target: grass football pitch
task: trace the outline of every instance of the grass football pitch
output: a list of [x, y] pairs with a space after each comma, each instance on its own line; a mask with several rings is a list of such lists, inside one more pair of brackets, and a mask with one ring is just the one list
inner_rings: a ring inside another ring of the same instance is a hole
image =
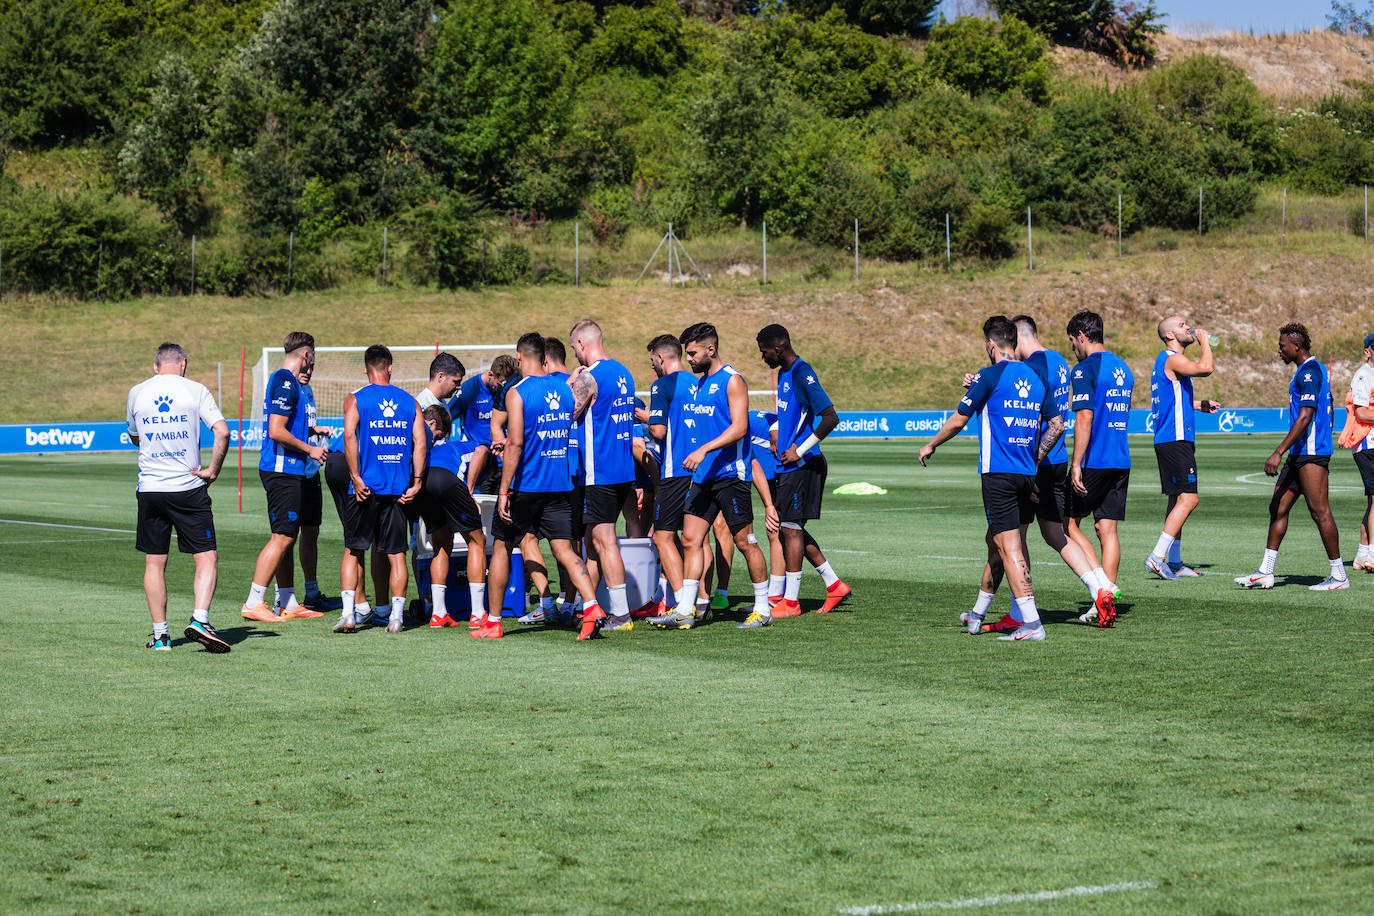
[[[888, 488], [887, 497], [829, 497], [815, 533], [856, 595], [842, 612], [783, 621], [765, 631], [735, 632], [750, 590], [737, 558], [728, 619], [692, 632], [635, 631], [580, 645], [566, 632], [508, 627], [505, 641], [476, 643], [459, 630], [330, 634], [331, 618], [263, 626], [235, 616], [267, 529], [256, 474], [245, 474], [245, 515], [235, 515], [232, 473], [215, 484], [221, 583], [211, 618], [235, 645], [231, 655], [213, 656], [179, 637], [189, 612], [191, 562], [176, 554], [169, 565], [174, 651], [144, 651], [149, 624], [134, 547], [133, 455], [0, 459], [0, 582], [10, 610], [0, 622], [0, 660], [9, 690], [1, 714], [0, 910], [12, 912], [835, 912], [990, 907], [999, 912], [1291, 912], [1370, 912], [1374, 875], [1374, 652], [1369, 613], [1374, 577], [1354, 572], [1351, 591], [1316, 594], [1304, 587], [1327, 574], [1314, 525], [1296, 510], [1272, 592], [1242, 592], [1230, 578], [1254, 568], [1262, 550], [1269, 491], [1261, 463], [1276, 437], [1233, 437], [1199, 443], [1203, 503], [1186, 530], [1185, 555], [1206, 577], [1168, 584], [1145, 577], [1140, 564], [1158, 534], [1163, 503], [1148, 442], [1138, 441], [1124, 544], [1122, 617], [1114, 631], [1078, 625], [1085, 598], [1078, 580], [1032, 535], [1036, 595], [1050, 635], [1039, 645], [964, 636], [957, 618], [973, 601], [983, 557], [983, 523], [972, 441], [950, 443], [922, 470], [914, 443], [827, 443], [832, 485], [863, 479]], [[1353, 556], [1363, 496], [1347, 453], [1333, 460], [1333, 503], [1346, 557]], [[321, 563], [326, 590], [337, 594], [338, 527], [327, 506]], [[819, 605], [820, 580], [808, 571], [802, 606]], [[991, 616], [1008, 608], [1005, 585]]]

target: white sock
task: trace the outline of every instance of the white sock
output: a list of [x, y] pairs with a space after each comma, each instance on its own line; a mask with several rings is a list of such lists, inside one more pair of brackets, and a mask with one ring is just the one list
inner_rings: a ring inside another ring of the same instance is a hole
[[245, 603], [245, 607], [256, 607], [257, 605], [265, 603], [265, 597], [267, 586], [254, 583], [251, 586], [249, 596]]
[[1151, 557], [1160, 562], [1165, 562], [1169, 552], [1175, 540], [1174, 536], [1169, 535], [1165, 532], [1162, 532], [1152, 553]]
[[817, 572], [821, 575], [824, 584], [827, 588], [839, 580], [838, 576], [833, 570], [828, 561], [815, 567]]
[[689, 579], [684, 578], [682, 586], [677, 593], [675, 601], [675, 608], [681, 608], [694, 609], [699, 586], [699, 580]]
[[321, 594], [320, 593], [317, 580], [309, 580], [304, 583], [305, 587], [305, 594], [309, 596]]
[[995, 594], [986, 592], [980, 589], [974, 606], [972, 612], [974, 616], [985, 616], [994, 601]]
[[785, 583], [785, 576], [779, 575], [770, 575], [769, 580], [769, 589], [770, 595], [775, 597], [783, 594]]
[[1266, 548], [1263, 557], [1259, 570], [1262, 574], [1269, 575], [1273, 575], [1275, 570], [1278, 551]]
[[[1112, 580], [1108, 579], [1106, 571], [1100, 565], [1091, 571], [1098, 582], [1098, 588], [1105, 588], [1106, 591], [1113, 592], [1117, 590], [1112, 588]], [[1093, 596], [1096, 597], [1096, 592]]]
[[[769, 583], [765, 580], [760, 582], [752, 583], [754, 594], [754, 612], [764, 616], [770, 616], [771, 612], [768, 600]], [[796, 574], [800, 578], [800, 572]]]
[[370, 614], [371, 608], [368, 602], [365, 601], [360, 604], [355, 604], [354, 612], [355, 616], [362, 616], [364, 617]]
[[1098, 584], [1097, 577], [1094, 571], [1090, 571], [1079, 577], [1089, 593], [1090, 600], [1096, 601], [1097, 592], [1099, 588]]
[[788, 571], [785, 575], [785, 581], [784, 600], [790, 602], [794, 602], [798, 601], [802, 573], [799, 571], [794, 572]]
[[486, 604], [486, 586], [484, 582], [474, 583], [469, 582], [469, 586], [471, 615], [479, 618], [483, 616], [483, 610]]
[[619, 585], [607, 585], [611, 617], [621, 619], [629, 614], [627, 595], [627, 586], [623, 583]]
[[658, 580], [658, 589], [653, 600], [663, 600], [666, 596], [670, 594], [670, 587], [667, 578], [661, 575]]
[[1173, 541], [1170, 547], [1169, 552], [1168, 559], [1171, 564], [1183, 565], [1181, 554], [1181, 536]]
[[406, 598], [403, 596], [391, 598], [390, 620], [393, 622], [399, 622], [403, 620], [405, 604]]
[[276, 592], [275, 605], [285, 610], [294, 610], [299, 606], [294, 595], [294, 587], [282, 587], [278, 586]]
[[446, 608], [446, 585], [431, 584], [432, 610], [432, 617], [440, 618], [448, 616]]
[[1040, 625], [1040, 620], [1033, 596], [1014, 599], [1014, 606], [1017, 612], [1015, 616], [1027, 625]]
[[209, 624], [208, 613], [208, 609], [193, 609], [193, 619], [198, 622], [205, 624]]
[[552, 595], [541, 597], [539, 604], [540, 609], [546, 612], [550, 612], [554, 610], [554, 599]]
[[342, 616], [348, 616], [353, 615], [355, 611], [354, 603], [356, 594], [354, 590], [342, 590], [340, 594], [342, 605]]
[[153, 627], [153, 632], [154, 638], [164, 637], [169, 635], [169, 628], [168, 624], [165, 620], [162, 622], [154, 622]]
[[1370, 546], [1365, 544], [1360, 544], [1357, 550], [1356, 560], [1361, 560], [1368, 556], [1370, 550]]
[[1330, 561], [1331, 577], [1335, 579], [1343, 579], [1347, 577], [1344, 569], [1343, 559], [1339, 557]]

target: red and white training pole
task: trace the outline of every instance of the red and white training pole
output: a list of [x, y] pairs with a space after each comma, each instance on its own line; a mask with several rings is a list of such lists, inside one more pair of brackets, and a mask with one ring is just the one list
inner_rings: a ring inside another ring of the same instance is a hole
[[242, 346], [241, 352], [240, 385], [238, 403], [237, 489], [238, 493], [238, 513], [242, 515], [242, 473], [243, 467], [242, 462], [243, 440], [243, 407], [246, 359], [246, 346]]

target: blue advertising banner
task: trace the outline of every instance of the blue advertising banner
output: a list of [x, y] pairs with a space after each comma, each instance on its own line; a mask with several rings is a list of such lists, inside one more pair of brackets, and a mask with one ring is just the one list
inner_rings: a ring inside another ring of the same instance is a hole
[[[123, 422], [95, 422], [91, 423], [41, 423], [0, 425], [0, 454], [28, 454], [133, 450]], [[839, 411], [840, 423], [831, 436], [835, 438], [929, 438], [939, 430], [949, 415], [950, 411]], [[1221, 433], [1283, 434], [1289, 429], [1287, 407], [1225, 409], [1213, 414], [1195, 413], [1195, 427], [1198, 434]], [[1130, 412], [1129, 431], [1133, 434], [1147, 435], [1153, 433], [1151, 412], [1146, 409], [1135, 409]], [[244, 420], [243, 448], [257, 450], [261, 441], [261, 420]], [[342, 434], [342, 418], [320, 418], [319, 425], [331, 426], [336, 437]], [[1336, 408], [1332, 428], [1338, 432], [1345, 424], [1345, 408]], [[229, 420], [231, 449], [238, 446], [237, 420]], [[202, 445], [207, 448], [214, 439], [207, 429], [202, 433]], [[977, 425], [970, 422], [961, 435], [973, 435]]]

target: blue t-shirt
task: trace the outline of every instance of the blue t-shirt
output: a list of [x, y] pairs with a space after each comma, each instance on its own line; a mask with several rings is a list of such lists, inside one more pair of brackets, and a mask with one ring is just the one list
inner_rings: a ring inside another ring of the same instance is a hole
[[1133, 374], [1123, 360], [1108, 351], [1099, 351], [1089, 355], [1072, 369], [1072, 406], [1075, 411], [1085, 409], [1093, 411], [1089, 442], [1082, 466], [1086, 468], [1107, 469], [1130, 469], [1128, 422], [1133, 386]]
[[[714, 373], [704, 377], [699, 381], [685, 421], [691, 432], [692, 443], [689, 451], [693, 451], [724, 433], [732, 425], [728, 397], [728, 385], [731, 379], [742, 376], [728, 364]], [[745, 481], [752, 480], [749, 437], [747, 433], [728, 446], [708, 453], [691, 477], [697, 483], [732, 478]]]
[[1290, 424], [1297, 420], [1300, 409], [1306, 407], [1315, 409], [1305, 434], [1289, 449], [1292, 456], [1328, 456], [1333, 453], [1332, 432], [1332, 419], [1333, 405], [1327, 368], [1314, 357], [1309, 357], [1295, 372], [1289, 386], [1290, 402]]
[[1180, 376], [1176, 379], [1170, 379], [1166, 372], [1166, 362], [1174, 352], [1166, 348], [1156, 357], [1151, 374], [1151, 419], [1155, 445], [1180, 441], [1195, 442], [1195, 430], [1193, 396], [1193, 379], [1188, 376]]
[[412, 456], [414, 445], [412, 433], [417, 413], [416, 399], [398, 386], [369, 384], [354, 393], [359, 418], [357, 433], [359, 472], [364, 482], [372, 492], [382, 495], [400, 495], [409, 488], [413, 472]]
[[568, 460], [568, 444], [571, 427], [573, 400], [566, 382], [545, 376], [525, 376], [510, 389], [519, 393], [522, 401], [523, 431], [523, 446], [510, 488], [516, 492], [566, 492], [572, 489]]
[[465, 379], [457, 395], [449, 406], [452, 418], [462, 426], [462, 437], [490, 447], [492, 443], [490, 424], [493, 401], [492, 395], [482, 380], [482, 372]]
[[686, 408], [692, 401], [695, 394], [697, 379], [689, 372], [680, 370], [657, 379], [651, 387], [649, 410], [649, 425], [665, 425], [665, 435], [662, 440], [658, 440], [661, 457], [660, 468], [660, 478], [665, 479], [688, 475], [682, 467], [682, 461], [692, 449], [690, 429], [684, 425], [684, 418], [688, 416]]
[[432, 447], [429, 453], [429, 466], [449, 471], [466, 483], [466, 477], [470, 459], [480, 444], [458, 438], [449, 438]]
[[1034, 352], [1023, 362], [1041, 378], [1064, 423], [1064, 431], [1040, 464], [1045, 467], [1066, 463], [1069, 459], [1066, 445], [1068, 438], [1067, 432], [1071, 415], [1071, 387], [1069, 379], [1069, 369], [1065, 358], [1057, 352], [1049, 349], [1044, 349]]
[[[789, 369], [778, 372], [777, 402], [778, 434], [777, 452], [780, 457], [793, 445], [799, 445], [813, 432], [816, 416], [834, 404], [821, 386], [813, 368], [802, 359], [797, 359]], [[801, 468], [801, 462], [787, 466], [779, 461], [777, 467], [778, 473], [787, 473]], [[822, 454], [818, 445], [802, 456], [802, 460]]]
[[750, 411], [749, 432], [752, 458], [758, 462], [766, 480], [771, 480], [778, 474], [778, 462], [772, 450], [770, 432], [771, 427], [778, 422], [777, 414], [761, 411]]
[[635, 476], [633, 454], [634, 381], [627, 369], [615, 360], [602, 358], [586, 369], [596, 382], [596, 395], [581, 418], [579, 447], [584, 467], [586, 485], [611, 485], [633, 481]]
[[1042, 422], [1056, 416], [1057, 407], [1040, 376], [1022, 361], [1003, 360], [977, 373], [956, 410], [966, 417], [979, 414], [980, 473], [1002, 473], [1032, 475], [1036, 474], [1036, 453]]
[[278, 369], [270, 377], [264, 399], [262, 426], [262, 442], [259, 464], [259, 470], [305, 477], [307, 457], [305, 453], [288, 447], [271, 439], [268, 434], [271, 415], [285, 417], [287, 431], [303, 442], [308, 438], [311, 418], [301, 401], [301, 386], [295, 374], [286, 369]]

